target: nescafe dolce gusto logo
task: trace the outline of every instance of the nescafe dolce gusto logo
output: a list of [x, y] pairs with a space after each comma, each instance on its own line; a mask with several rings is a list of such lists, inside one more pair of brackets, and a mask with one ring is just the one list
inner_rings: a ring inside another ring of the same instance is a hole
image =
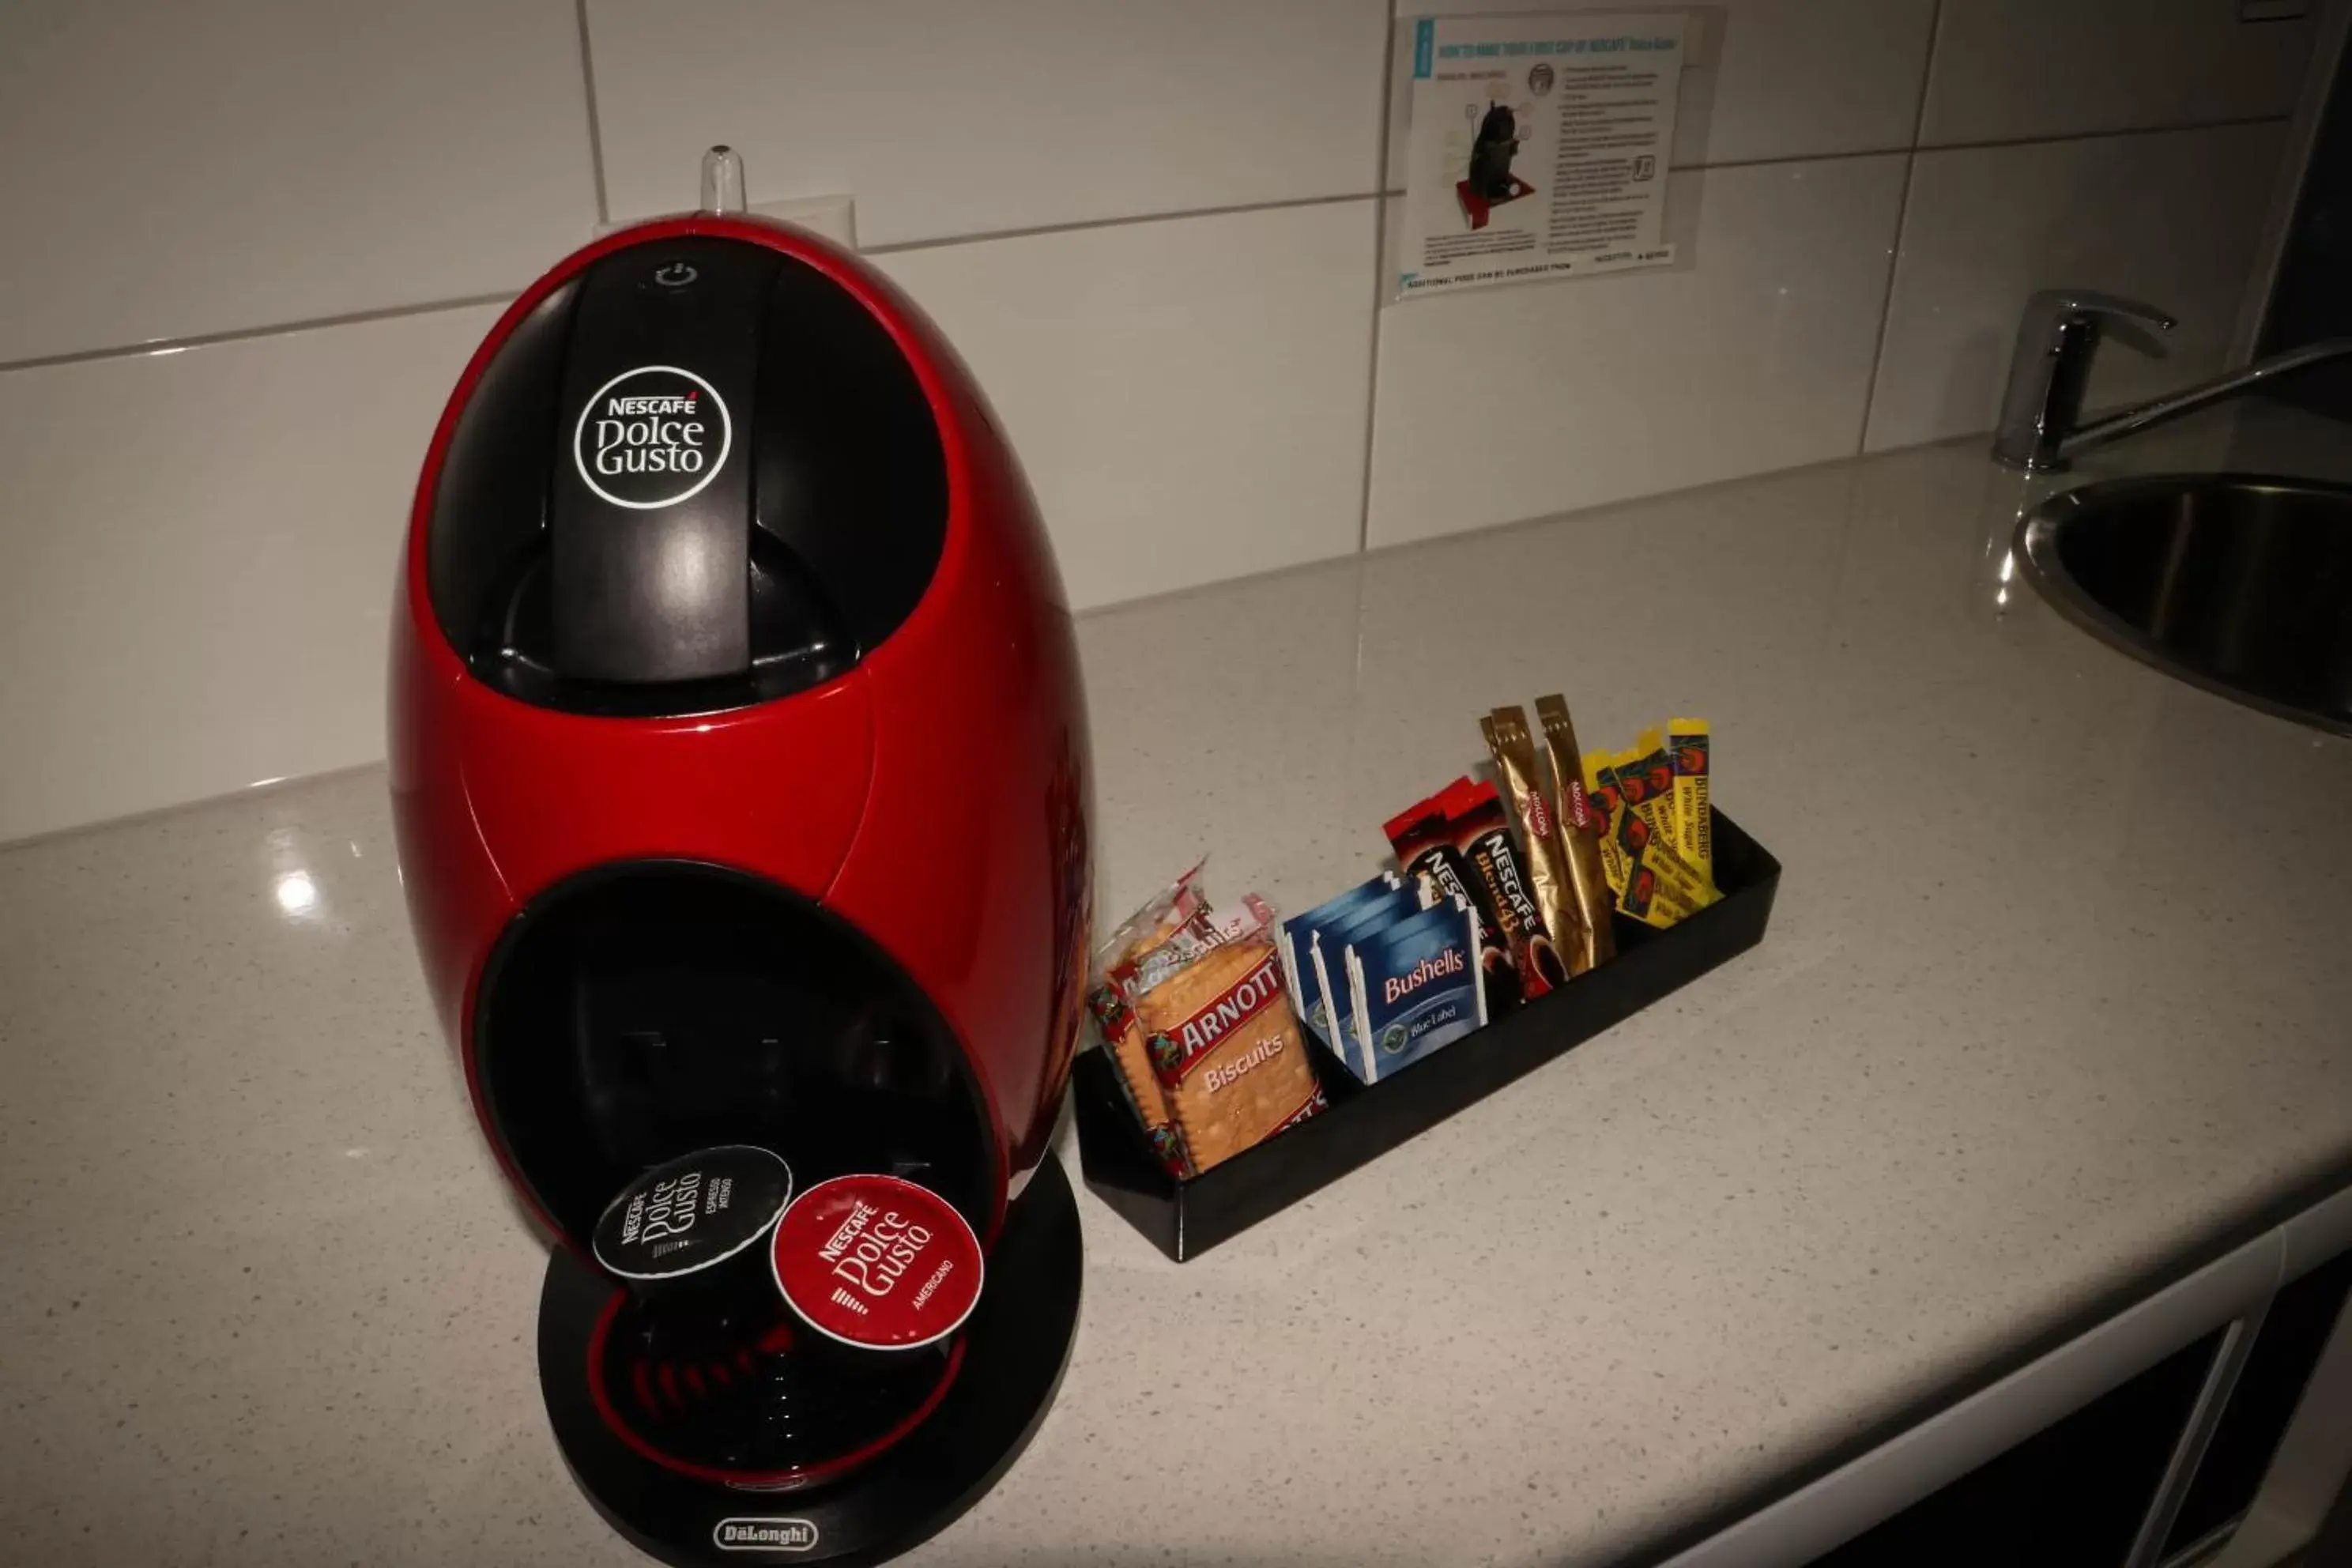
[[695, 373], [670, 365], [648, 365], [627, 371], [607, 382], [583, 405], [574, 432], [574, 458], [581, 478], [596, 495], [615, 505], [633, 510], [659, 510], [687, 500], [707, 486], [724, 464], [731, 446], [731, 420], [725, 404], [714, 386]]

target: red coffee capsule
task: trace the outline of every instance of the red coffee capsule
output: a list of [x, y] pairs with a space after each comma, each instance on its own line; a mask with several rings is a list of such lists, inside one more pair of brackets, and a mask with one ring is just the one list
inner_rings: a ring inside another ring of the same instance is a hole
[[880, 1174], [852, 1174], [816, 1184], [787, 1208], [772, 1239], [771, 1255], [777, 1288], [793, 1312], [815, 1331], [847, 1347], [874, 1352], [910, 1351], [940, 1342], [960, 1328], [976, 1306], [982, 1287], [983, 1259], [978, 1238], [956, 1208], [929, 1190], [902, 1179]]

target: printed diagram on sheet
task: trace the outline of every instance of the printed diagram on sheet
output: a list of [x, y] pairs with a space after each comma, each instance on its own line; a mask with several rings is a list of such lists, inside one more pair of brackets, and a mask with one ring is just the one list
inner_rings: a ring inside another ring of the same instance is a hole
[[1397, 295], [1671, 263], [1675, 247], [1663, 238], [1664, 192], [1687, 23], [1681, 14], [1570, 15], [1423, 18], [1414, 26], [1405, 212]]

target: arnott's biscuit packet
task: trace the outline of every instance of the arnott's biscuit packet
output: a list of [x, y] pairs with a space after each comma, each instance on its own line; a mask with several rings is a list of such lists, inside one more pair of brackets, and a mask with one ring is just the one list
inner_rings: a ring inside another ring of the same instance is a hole
[[1180, 1177], [1190, 1173], [1190, 1166], [1151, 1064], [1141, 1030], [1110, 972], [1133, 964], [1206, 911], [1206, 900], [1198, 884], [1204, 861], [1200, 861], [1126, 919], [1097, 946], [1087, 1001], [1148, 1140], [1163, 1167]]
[[1159, 984], [1213, 948], [1249, 934], [1262, 933], [1272, 922], [1272, 910], [1255, 894], [1244, 895], [1240, 912], [1227, 915], [1211, 907], [1197, 882], [1202, 865], [1198, 864], [1123, 925], [1098, 954], [1108, 963], [1089, 992], [1089, 1004], [1156, 1156], [1173, 1175], [1187, 1176], [1196, 1169], [1171, 1113], [1165, 1091], [1154, 1073], [1143, 1033], [1126, 999]]
[[1096, 976], [1105, 976], [1111, 968], [1155, 947], [1207, 905], [1199, 881], [1205, 864], [1205, 857], [1118, 924], [1096, 948], [1093, 967]]
[[1181, 1177], [1191, 1174], [1190, 1164], [1168, 1109], [1164, 1093], [1151, 1069], [1150, 1056], [1139, 1024], [1118, 989], [1106, 981], [1089, 987], [1087, 1003], [1156, 1160], [1171, 1174]]
[[1139, 994], [1154, 987], [1213, 948], [1273, 927], [1272, 910], [1255, 893], [1244, 896], [1238, 912], [1226, 913], [1203, 903], [1177, 926], [1160, 934], [1152, 946], [1139, 946], [1131, 955], [1110, 967], [1108, 979], [1124, 994]]
[[1301, 1029], [1289, 1002], [1273, 932], [1262, 925], [1208, 950], [1149, 989], [1129, 993], [1128, 1000], [1144, 1036], [1154, 1072], [1195, 1172], [1206, 1170], [1325, 1108], [1325, 1098], [1302, 1044]]

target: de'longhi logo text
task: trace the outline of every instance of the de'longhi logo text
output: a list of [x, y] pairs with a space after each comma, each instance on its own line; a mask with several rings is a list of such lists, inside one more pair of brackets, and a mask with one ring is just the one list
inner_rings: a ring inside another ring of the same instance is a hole
[[714, 1545], [724, 1551], [803, 1552], [814, 1550], [818, 1541], [818, 1529], [813, 1521], [801, 1518], [773, 1517], [736, 1517], [720, 1520], [713, 1530]]

